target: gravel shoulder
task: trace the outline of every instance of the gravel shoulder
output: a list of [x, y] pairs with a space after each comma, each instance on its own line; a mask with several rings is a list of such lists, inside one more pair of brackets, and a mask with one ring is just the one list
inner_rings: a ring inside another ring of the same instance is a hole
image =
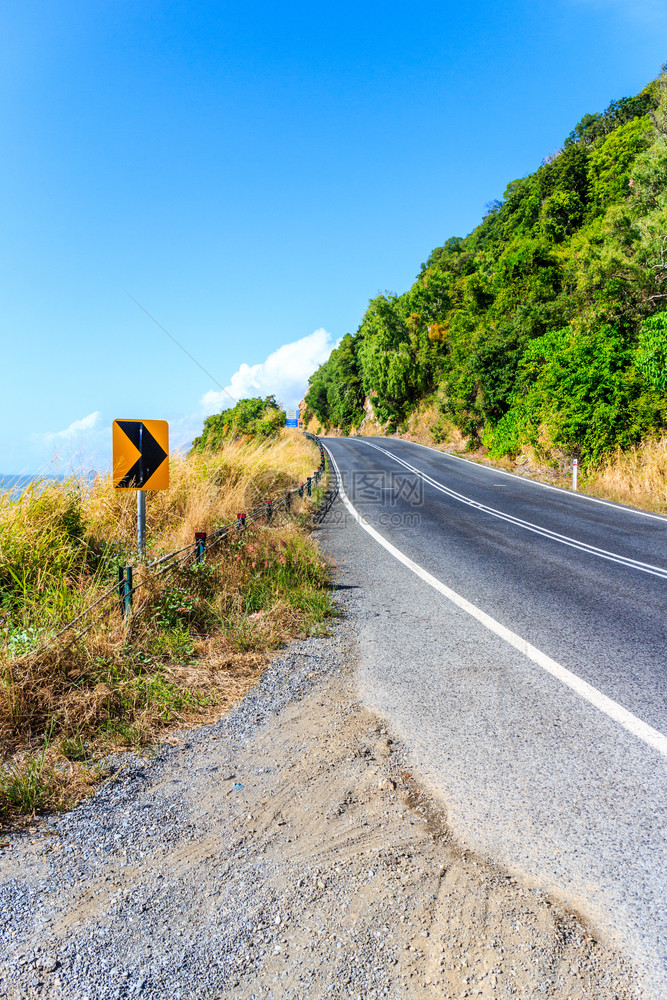
[[594, 1000], [629, 1000], [638, 996], [628, 967], [583, 921], [556, 901], [457, 846], [441, 807], [421, 784], [405, 752], [380, 719], [361, 706], [356, 694], [356, 629], [352, 610], [336, 622], [331, 638], [297, 641], [275, 658], [255, 689], [220, 722], [184, 734], [150, 760], [124, 755], [114, 760], [115, 775], [92, 797], [67, 816], [38, 821], [28, 832], [8, 836], [0, 855], [0, 997], [75, 1000], [112, 997], [181, 998], [294, 998], [549, 997]]

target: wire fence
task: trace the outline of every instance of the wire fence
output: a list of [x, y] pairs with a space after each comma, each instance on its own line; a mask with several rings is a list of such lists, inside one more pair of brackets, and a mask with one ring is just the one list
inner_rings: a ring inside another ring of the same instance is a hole
[[52, 647], [61, 637], [72, 630], [97, 608], [98, 614], [81, 629], [73, 634], [66, 645], [70, 646], [119, 608], [126, 621], [137, 616], [143, 610], [132, 611], [134, 595], [147, 586], [151, 578], [168, 577], [180, 569], [202, 562], [206, 554], [226, 539], [240, 536], [244, 530], [264, 518], [270, 525], [274, 517], [282, 510], [291, 515], [292, 500], [311, 496], [313, 487], [318, 485], [325, 471], [325, 451], [318, 438], [310, 433], [305, 434], [319, 446], [320, 463], [313, 475], [278, 497], [264, 501], [262, 505], [247, 513], [239, 513], [235, 522], [221, 526], [209, 534], [196, 531], [194, 542], [141, 565], [144, 572], [144, 578], [137, 583], [133, 583], [133, 566], [119, 567], [119, 580], [108, 588], [91, 604], [35, 650], [28, 654], [30, 659], [36, 658]]

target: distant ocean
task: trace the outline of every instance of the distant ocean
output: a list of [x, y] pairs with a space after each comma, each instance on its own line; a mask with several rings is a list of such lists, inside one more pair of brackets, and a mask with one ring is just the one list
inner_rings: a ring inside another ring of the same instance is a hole
[[20, 495], [31, 483], [40, 482], [47, 484], [63, 481], [65, 477], [53, 475], [13, 475], [0, 473], [0, 492], [8, 492]]

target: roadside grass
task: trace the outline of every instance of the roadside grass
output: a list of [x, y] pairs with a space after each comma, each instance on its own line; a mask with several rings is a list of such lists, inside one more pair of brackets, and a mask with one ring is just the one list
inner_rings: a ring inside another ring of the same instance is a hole
[[619, 449], [616, 453], [585, 477], [584, 488], [602, 498], [615, 500], [632, 506], [667, 514], [667, 437], [644, 442], [623, 452]]
[[[103, 759], [115, 750], [147, 748], [176, 728], [216, 719], [254, 684], [267, 663], [267, 654], [293, 638], [324, 634], [333, 612], [328, 569], [308, 534], [320, 492], [293, 502], [293, 516], [275, 515], [271, 524], [256, 524], [213, 547], [202, 563], [157, 576], [135, 561], [135, 495], [114, 490], [109, 480], [100, 478], [87, 488], [74, 482], [30, 488], [21, 498], [0, 498], [0, 822], [17, 824], [38, 812], [70, 808], [104, 776]], [[276, 442], [237, 441], [216, 452], [171, 460], [169, 491], [148, 495], [149, 558], [191, 543], [195, 529], [209, 531], [304, 480], [318, 462], [317, 449], [300, 435], [286, 431]], [[116, 583], [118, 565], [135, 562], [135, 582], [144, 584], [135, 597], [133, 616], [126, 623], [116, 605], [76, 642], [69, 632], [54, 640], [57, 630]]]

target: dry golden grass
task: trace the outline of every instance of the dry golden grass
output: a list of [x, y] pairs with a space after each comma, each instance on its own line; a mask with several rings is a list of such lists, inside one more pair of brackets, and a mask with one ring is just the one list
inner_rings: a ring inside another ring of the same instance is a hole
[[438, 423], [440, 416], [436, 404], [433, 402], [417, 407], [409, 416], [406, 429], [401, 436], [418, 443], [430, 445], [436, 444], [433, 437], [433, 427]]
[[[274, 498], [311, 475], [319, 460], [317, 447], [299, 431], [284, 429], [279, 438], [258, 442], [251, 438], [231, 442], [215, 453], [196, 454], [186, 457], [176, 455], [170, 457], [170, 485], [168, 490], [150, 493], [147, 500], [147, 538], [156, 553], [191, 543], [195, 531], [209, 531], [222, 524], [235, 521], [237, 513], [250, 511], [267, 499]], [[100, 477], [94, 484], [84, 503], [86, 517], [96, 533], [133, 545], [136, 531], [136, 498], [134, 492], [115, 490], [110, 477]]]
[[467, 439], [451, 420], [441, 414], [435, 401], [429, 400], [417, 407], [408, 419], [406, 430], [400, 435], [406, 439], [430, 446], [455, 451], [465, 451], [467, 443]]
[[667, 436], [657, 440], [649, 440], [624, 452], [619, 451], [584, 478], [584, 488], [598, 496], [637, 507], [667, 514]]
[[354, 434], [357, 435], [366, 437], [383, 436], [387, 434], [387, 425], [381, 425], [374, 419], [365, 417], [362, 421], [358, 428], [355, 429]]
[[[3, 601], [0, 656], [0, 818], [69, 805], [95, 783], [99, 761], [113, 748], [147, 745], [169, 730], [219, 716], [254, 683], [267, 662], [267, 653], [295, 636], [321, 633], [331, 609], [327, 570], [306, 532], [317, 498], [293, 501], [291, 517], [282, 511], [271, 521], [232, 535], [209, 552], [204, 564], [159, 575], [137, 564], [133, 617], [125, 623], [113, 598], [104, 617], [76, 642], [71, 631], [53, 641], [48, 637], [80, 608], [87, 606], [116, 579], [115, 548], [127, 562], [135, 545], [136, 496], [114, 490], [108, 478], [99, 478], [88, 490], [71, 483], [28, 492], [21, 502], [0, 501], [0, 597]], [[249, 440], [233, 443], [218, 452], [171, 460], [170, 490], [148, 496], [149, 557], [191, 543], [195, 529], [209, 531], [274, 498], [312, 474], [319, 461], [318, 449], [299, 433], [286, 431], [276, 441], [260, 443]]]

